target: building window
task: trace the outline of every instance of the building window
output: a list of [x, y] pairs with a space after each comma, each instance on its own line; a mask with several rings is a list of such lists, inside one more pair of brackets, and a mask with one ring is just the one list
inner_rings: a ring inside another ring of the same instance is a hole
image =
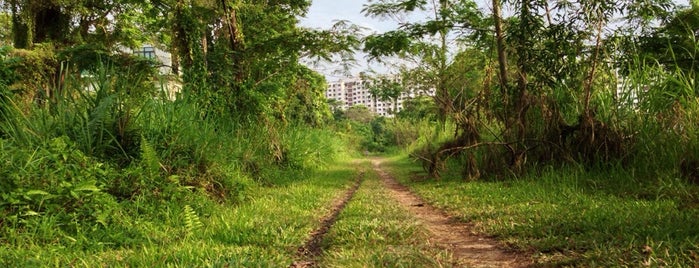
[[148, 59], [155, 59], [156, 57], [155, 51], [154, 47], [145, 46], [140, 50], [138, 50], [134, 51], [134, 54]]

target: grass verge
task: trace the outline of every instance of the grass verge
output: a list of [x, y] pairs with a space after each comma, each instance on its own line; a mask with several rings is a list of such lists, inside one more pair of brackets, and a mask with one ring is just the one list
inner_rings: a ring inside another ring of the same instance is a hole
[[[403, 183], [429, 202], [474, 225], [475, 231], [494, 236], [516, 249], [533, 253], [535, 262], [545, 265], [591, 267], [652, 266], [692, 267], [699, 263], [699, 210], [691, 200], [696, 200], [697, 189], [687, 185], [664, 185], [680, 192], [674, 196], [658, 195], [654, 198], [630, 194], [629, 188], [648, 189], [646, 185], [632, 185], [633, 179], [623, 177], [622, 173], [597, 174], [580, 170], [547, 170], [540, 174], [514, 180], [495, 182], [475, 181], [469, 182], [453, 177], [446, 177], [440, 180], [417, 180], [422, 170], [404, 157], [395, 157], [385, 163], [385, 167]], [[658, 188], [658, 192], [674, 192]], [[627, 185], [618, 181], [629, 181]]]
[[[72, 237], [66, 237], [52, 241], [35, 241], [31, 236], [36, 232], [49, 231], [38, 228], [33, 232], [24, 232], [15, 236], [4, 237], [0, 245], [0, 264], [11, 267], [50, 267], [55, 266], [90, 267], [284, 267], [290, 264], [297, 248], [305, 242], [310, 232], [320, 226], [319, 215], [326, 215], [332, 200], [338, 197], [352, 184], [356, 172], [348, 163], [340, 162], [304, 177], [290, 180], [286, 183], [263, 186], [251, 190], [249, 200], [236, 206], [224, 203], [218, 203], [202, 195], [193, 194], [188, 196], [202, 198], [188, 202], [162, 202], [158, 213], [141, 213], [138, 199], [111, 214], [114, 221], [119, 221], [118, 228], [105, 227], [100, 238], [92, 233], [88, 242]], [[47, 229], [55, 226], [48, 217], [43, 217]], [[119, 246], [108, 241], [121, 241]]]
[[355, 195], [340, 214], [336, 222], [331, 228], [323, 242], [323, 246], [326, 250], [319, 263], [319, 267], [438, 267], [451, 266], [451, 255], [444, 250], [437, 249], [427, 243], [428, 231], [423, 227], [388, 194], [376, 172], [371, 169], [368, 162], [364, 162], [366, 173], [365, 180]]

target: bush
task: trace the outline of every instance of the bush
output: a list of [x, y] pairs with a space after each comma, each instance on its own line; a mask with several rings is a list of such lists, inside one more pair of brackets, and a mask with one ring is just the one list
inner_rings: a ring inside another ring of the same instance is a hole
[[34, 100], [47, 100], [55, 94], [52, 90], [57, 83], [56, 79], [60, 64], [53, 48], [50, 44], [37, 44], [33, 50], [16, 49], [8, 51], [9, 58], [5, 60], [7, 68], [12, 71], [12, 78], [8, 84], [12, 90], [18, 93], [22, 96], [22, 102], [28, 103]]
[[109, 225], [111, 212], [117, 207], [116, 201], [102, 190], [109, 182], [108, 178], [116, 174], [115, 170], [86, 156], [66, 137], [60, 137], [51, 140], [47, 143], [33, 150], [29, 150], [15, 147], [10, 144], [2, 144], [3, 149], [0, 157], [3, 173], [0, 179], [0, 214], [2, 212], [3, 226], [31, 228], [38, 224], [37, 217], [57, 217], [60, 222], [71, 224], [61, 224], [62, 228], [69, 232], [74, 233], [83, 228], [91, 228]]

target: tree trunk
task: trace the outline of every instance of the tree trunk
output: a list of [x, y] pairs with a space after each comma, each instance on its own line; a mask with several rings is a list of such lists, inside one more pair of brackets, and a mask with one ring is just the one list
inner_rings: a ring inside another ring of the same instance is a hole
[[234, 78], [236, 83], [242, 83], [244, 79], [244, 72], [242, 66], [242, 53], [244, 49], [244, 38], [241, 27], [239, 24], [237, 17], [237, 12], [235, 8], [231, 8], [227, 5], [226, 0], [221, 0], [222, 6], [227, 17], [228, 35], [230, 44], [230, 48], [233, 55], [233, 60]]
[[592, 64], [591, 69], [588, 75], [584, 88], [585, 99], [584, 100], [584, 115], [587, 117], [591, 117], [590, 104], [592, 92], [592, 85], [594, 81], [594, 76], [595, 76], [598, 63], [598, 60], [601, 48], [602, 36], [602, 29], [604, 24], [602, 20], [599, 20], [597, 27], [597, 34], [596, 38], [595, 51], [592, 60]]
[[173, 34], [172, 41], [175, 52], [177, 52], [179, 57], [178, 64], [182, 64], [182, 66], [185, 70], [189, 68], [193, 65], [193, 61], [190, 48], [189, 39], [187, 29], [185, 29], [184, 21], [183, 21], [185, 9], [183, 1], [179, 0], [174, 9], [173, 16], [175, 19], [172, 24], [173, 26]]
[[527, 132], [527, 112], [529, 108], [528, 93], [528, 74], [529, 70], [528, 61], [530, 57], [529, 37], [530, 15], [530, 1], [522, 1], [521, 6], [518, 45], [518, 59], [517, 63], [519, 72], [518, 73], [517, 90], [514, 95], [515, 99], [514, 108], [515, 115], [514, 122], [514, 129], [516, 133], [516, 143], [512, 151], [511, 167], [514, 172], [518, 173], [522, 171], [524, 163], [526, 160], [526, 153], [527, 149], [524, 143]]
[[493, 16], [495, 27], [499, 68], [499, 80], [502, 94], [505, 98], [507, 92], [506, 88], [508, 83], [507, 78], [507, 56], [505, 50], [504, 39], [502, 27], [501, 8], [499, 0], [492, 0], [493, 10]]
[[13, 44], [15, 48], [22, 49], [27, 49], [31, 48], [32, 32], [30, 29], [31, 28], [28, 21], [24, 18], [28, 18], [27, 14], [21, 14], [29, 11], [27, 10], [18, 11], [18, 4], [16, 1], [12, 1], [10, 5], [12, 16], [12, 28]]
[[180, 63], [179, 51], [177, 46], [177, 42], [175, 38], [172, 38], [171, 42], [170, 43], [171, 65], [171, 69], [173, 74], [175, 75], [179, 75]]
[[69, 15], [64, 13], [65, 12], [62, 7], [48, 1], [48, 2], [33, 11], [33, 32], [34, 34], [32, 42], [34, 43], [53, 42], [57, 44], [65, 45], [69, 43], [69, 36], [71, 19]]
[[[445, 127], [446, 119], [451, 112], [450, 105], [451, 100], [449, 92], [448, 93], [446, 72], [447, 66], [447, 39], [448, 31], [445, 27], [439, 30], [440, 48], [438, 67], [438, 79], [436, 89], [436, 102], [438, 106], [439, 112], [438, 118]], [[449, 0], [440, 0], [439, 14], [435, 14], [435, 17], [440, 21], [446, 20], [440, 15], [449, 8]]]

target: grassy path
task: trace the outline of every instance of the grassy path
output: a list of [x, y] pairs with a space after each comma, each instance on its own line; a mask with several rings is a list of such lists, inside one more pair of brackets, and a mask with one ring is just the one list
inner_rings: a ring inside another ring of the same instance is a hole
[[381, 168], [381, 159], [373, 160], [374, 169], [379, 175], [385, 187], [389, 189], [390, 196], [399, 203], [406, 210], [416, 217], [430, 232], [429, 241], [434, 244], [451, 252], [460, 266], [471, 267], [525, 267], [529, 264], [526, 258], [504, 250], [500, 248], [497, 242], [490, 238], [472, 233], [469, 226], [454, 219], [440, 210], [424, 202], [421, 198], [414, 194], [406, 187], [397, 182], [393, 177]]
[[[532, 260], [535, 266], [619, 267], [696, 267], [699, 262], [699, 211], [693, 202], [670, 196], [660, 196], [652, 199], [623, 194], [631, 185], [614, 186], [616, 181], [629, 180], [616, 174], [591, 174], [575, 170], [567, 171], [545, 171], [535, 176], [503, 181], [475, 181], [467, 182], [457, 177], [446, 176], [439, 180], [414, 179], [422, 173], [421, 169], [403, 157], [388, 159], [382, 167], [396, 176], [398, 181], [420, 196], [428, 203], [471, 225], [474, 232], [495, 236], [512, 248], [525, 252], [532, 252]], [[689, 190], [687, 195], [695, 195]]]
[[333, 202], [332, 208], [328, 215], [322, 218], [321, 222], [322, 222], [321, 226], [312, 232], [310, 237], [304, 245], [298, 249], [298, 260], [292, 263], [290, 267], [311, 267], [316, 265], [316, 259], [322, 252], [321, 243], [325, 235], [329, 229], [335, 222], [339, 214], [354, 195], [361, 184], [364, 176], [364, 171], [360, 171], [353, 187], [347, 190], [344, 195]]
[[412, 215], [401, 207], [399, 203], [389, 197], [389, 192], [383, 185], [377, 173], [372, 170], [369, 162], [365, 161], [361, 164], [363, 169], [367, 170], [364, 181], [352, 199], [340, 214], [336, 222], [330, 229], [322, 243], [324, 251], [317, 264], [318, 267], [452, 267], [454, 262], [449, 252], [435, 247], [428, 242], [429, 233]]
[[527, 264], [525, 259], [500, 250], [495, 242], [487, 238], [471, 234], [467, 226], [453, 222], [441, 212], [430, 206], [425, 204], [398, 183], [380, 167], [376, 159], [372, 162], [367, 161], [362, 164], [364, 169], [368, 169], [365, 181], [332, 226], [323, 242], [324, 253], [316, 265], [320, 267], [521, 267]]

